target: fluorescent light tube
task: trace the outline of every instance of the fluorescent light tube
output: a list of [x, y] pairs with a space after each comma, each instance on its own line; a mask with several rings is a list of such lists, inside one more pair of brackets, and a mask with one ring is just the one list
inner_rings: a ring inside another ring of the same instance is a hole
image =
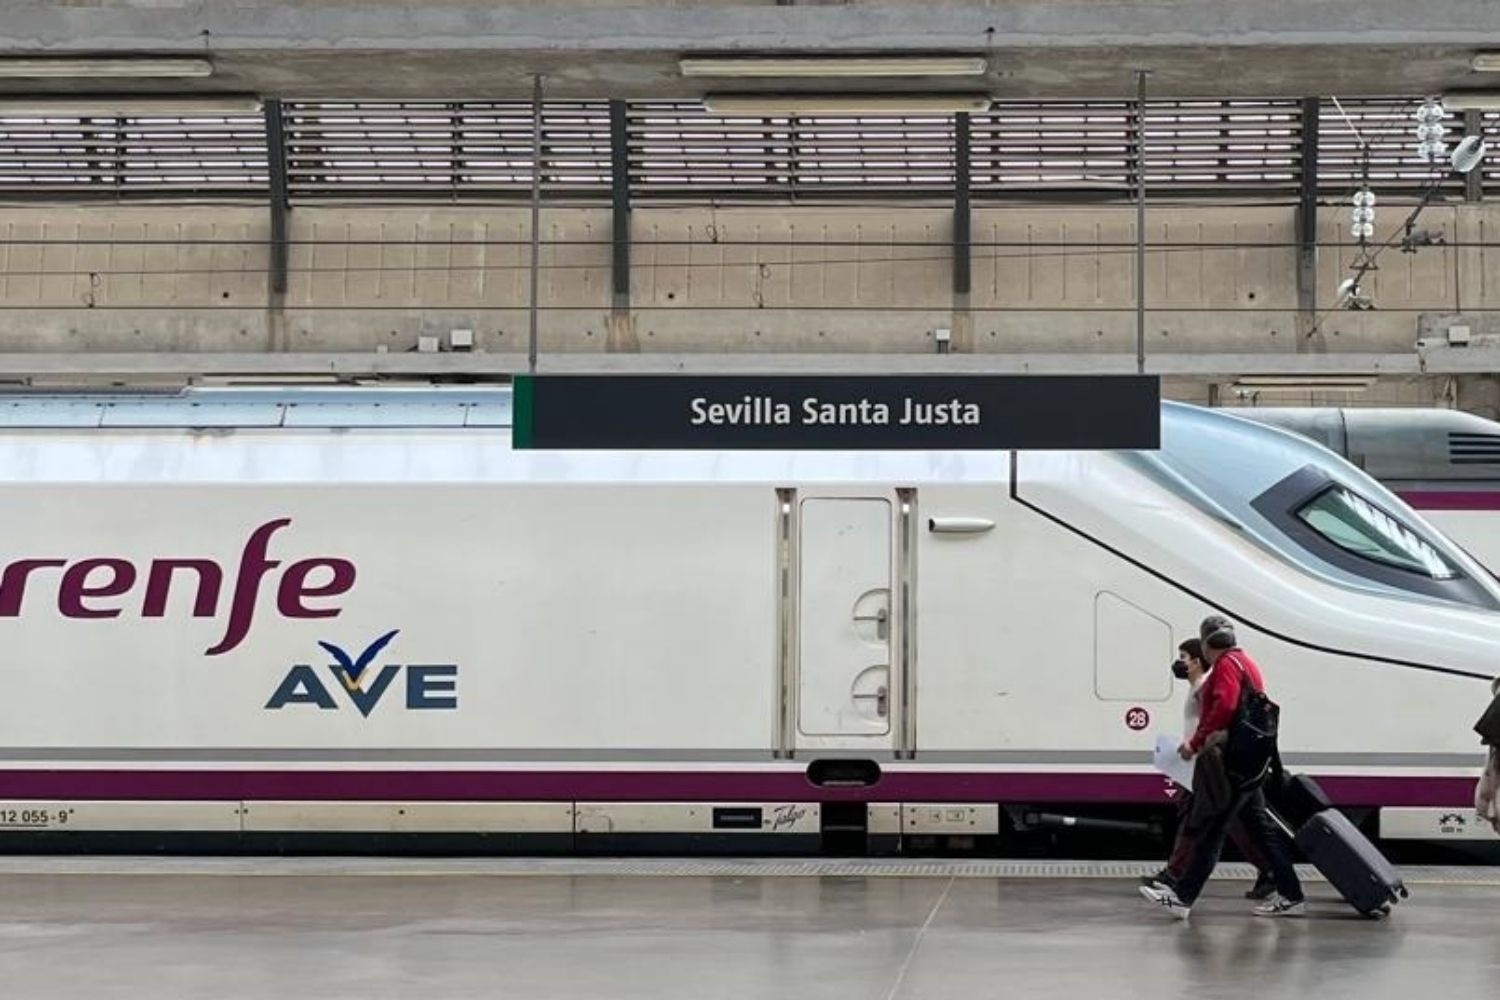
[[786, 115], [847, 114], [851, 115], [980, 113], [988, 110], [991, 98], [984, 94], [927, 94], [858, 95], [840, 94], [761, 95], [753, 94], [709, 94], [703, 100], [706, 110], [716, 115]]
[[982, 76], [988, 67], [985, 58], [978, 56], [877, 56], [855, 57], [684, 57], [679, 60], [680, 74], [685, 77], [837, 77], [944, 76]]
[[1373, 377], [1355, 376], [1247, 376], [1237, 379], [1233, 384], [1234, 388], [1259, 391], [1344, 391], [1357, 392], [1366, 390], [1377, 380]]
[[195, 57], [191, 58], [158, 57], [154, 58], [0, 58], [0, 78], [200, 78], [212, 76], [213, 66], [209, 60]]
[[1483, 52], [1475, 54], [1471, 61], [1471, 68], [1478, 72], [1500, 72], [1500, 52]]
[[1447, 93], [1442, 96], [1443, 105], [1450, 111], [1465, 111], [1469, 110], [1488, 111], [1500, 111], [1500, 91], [1474, 91], [1466, 92], [1460, 91]]
[[192, 96], [115, 95], [81, 96], [0, 94], [0, 114], [15, 116], [35, 116], [50, 115], [87, 117], [110, 116], [155, 116], [252, 114], [261, 111], [260, 99], [252, 95]]

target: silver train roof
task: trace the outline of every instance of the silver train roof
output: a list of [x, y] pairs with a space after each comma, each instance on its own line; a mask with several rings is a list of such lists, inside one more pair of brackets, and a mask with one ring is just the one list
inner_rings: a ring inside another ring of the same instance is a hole
[[129, 393], [67, 394], [0, 394], [0, 428], [27, 429], [95, 428], [363, 428], [367, 427], [504, 428], [512, 425], [512, 398], [510, 388], [443, 387], [351, 389], [278, 387], [274, 388], [191, 389], [169, 394]]
[[[381, 428], [505, 429], [512, 425], [512, 393], [510, 387], [380, 387], [360, 388], [279, 386], [260, 388], [198, 388], [165, 393], [119, 392], [79, 393], [0, 393], [0, 429], [336, 429]], [[1213, 411], [1292, 431], [1316, 442], [1384, 482], [1500, 480], [1500, 424], [1455, 410], [1404, 408], [1231, 408]], [[1172, 413], [1172, 404], [1164, 404], [1164, 414]]]
[[1334, 408], [1276, 407], [1225, 410], [1240, 417], [1299, 433], [1319, 443], [1384, 482], [1420, 482], [1469, 481], [1500, 479], [1500, 424], [1466, 412], [1434, 408]]
[[[85, 393], [0, 392], [0, 429], [120, 429], [421, 428], [509, 428], [512, 424], [512, 389], [508, 386], [472, 387], [277, 387], [193, 388], [169, 392], [129, 391]], [[1342, 437], [1336, 443], [1317, 434], [1307, 434], [1337, 453], [1344, 454]], [[1185, 412], [1200, 409], [1163, 402], [1164, 416], [1178, 410]], [[1222, 410], [1217, 413], [1242, 413], [1236, 410]]]
[[[244, 467], [215, 450], [196, 449], [169, 433], [157, 461], [143, 463], [135, 453], [118, 462], [102, 461], [87, 431], [183, 431], [389, 429], [470, 429], [483, 434], [482, 447], [508, 452], [511, 420], [512, 401], [510, 388], [275, 388], [198, 389], [168, 394], [0, 394], [0, 431], [64, 431], [57, 445], [13, 433], [0, 446], [17, 451], [24, 477], [50, 481], [155, 481], [188, 475], [197, 481], [246, 481]], [[1270, 552], [1309, 571], [1367, 590], [1393, 591], [1324, 564], [1286, 542], [1248, 500], [1305, 465], [1319, 465], [1331, 478], [1396, 511], [1404, 504], [1371, 477], [1312, 440], [1284, 429], [1241, 419], [1239, 412], [1163, 401], [1161, 450], [1117, 453], [1118, 460], [1133, 464], [1206, 514], [1234, 526]], [[988, 483], [1008, 475], [1008, 466], [976, 452], [919, 455], [872, 452], [830, 463], [829, 453], [737, 453], [730, 462], [723, 455], [680, 453], [652, 458], [624, 453], [589, 453], [572, 467], [536, 454], [527, 461], [545, 463], [548, 476], [573, 475], [583, 480], [642, 478], [641, 462], [654, 463], [651, 481], [732, 476], [755, 481], [786, 478], [837, 481], [870, 476], [908, 478]], [[327, 481], [329, 453], [315, 449], [278, 455], [278, 481]], [[337, 452], [340, 474], [353, 481], [385, 476], [387, 465]], [[1467, 557], [1413, 515], [1409, 515], [1430, 543], [1478, 578]], [[497, 480], [532, 473], [501, 461], [463, 465], [463, 469]], [[300, 447], [296, 435], [259, 435], [255, 447]], [[379, 439], [366, 436], [344, 442], [362, 448], [382, 448]], [[402, 466], [404, 475], [434, 475], [433, 468]]]

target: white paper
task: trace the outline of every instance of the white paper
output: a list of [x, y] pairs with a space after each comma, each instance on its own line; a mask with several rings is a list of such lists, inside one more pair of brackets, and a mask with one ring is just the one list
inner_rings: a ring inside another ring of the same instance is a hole
[[1181, 737], [1169, 734], [1158, 734], [1153, 757], [1154, 767], [1185, 789], [1191, 791], [1193, 778], [1194, 764], [1193, 760], [1185, 760], [1180, 757], [1177, 750], [1182, 741]]

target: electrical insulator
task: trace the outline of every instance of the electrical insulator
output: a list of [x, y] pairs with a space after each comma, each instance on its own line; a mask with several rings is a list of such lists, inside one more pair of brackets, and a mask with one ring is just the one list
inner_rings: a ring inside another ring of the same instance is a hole
[[1357, 239], [1368, 239], [1374, 235], [1375, 206], [1376, 200], [1375, 194], [1367, 188], [1362, 188], [1353, 193], [1351, 200], [1353, 205], [1351, 213], [1351, 235]]
[[1448, 112], [1441, 102], [1435, 99], [1428, 99], [1415, 111], [1414, 118], [1420, 123], [1440, 122], [1448, 117]]
[[1419, 107], [1414, 116], [1418, 124], [1416, 131], [1418, 159], [1429, 164], [1436, 164], [1446, 159], [1447, 147], [1443, 139], [1449, 130], [1441, 123], [1448, 117], [1448, 113], [1441, 103], [1434, 99], [1429, 99]]

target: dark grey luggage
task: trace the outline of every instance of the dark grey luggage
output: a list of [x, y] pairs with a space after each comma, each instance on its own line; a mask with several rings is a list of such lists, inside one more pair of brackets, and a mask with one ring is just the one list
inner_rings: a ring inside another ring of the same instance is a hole
[[1292, 829], [1299, 829], [1314, 816], [1332, 807], [1331, 801], [1316, 782], [1307, 775], [1299, 774], [1283, 775], [1279, 782], [1268, 783], [1266, 791], [1272, 808]]
[[1389, 912], [1390, 906], [1407, 897], [1408, 893], [1398, 872], [1346, 816], [1336, 810], [1329, 809], [1316, 814], [1297, 831], [1294, 841], [1317, 869], [1354, 908], [1366, 916], [1379, 916]]

